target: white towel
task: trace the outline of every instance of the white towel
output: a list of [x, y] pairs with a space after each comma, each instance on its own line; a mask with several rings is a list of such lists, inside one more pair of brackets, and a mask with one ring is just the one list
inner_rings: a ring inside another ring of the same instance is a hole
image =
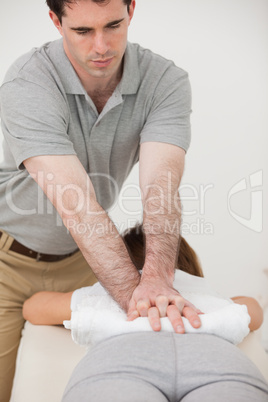
[[[76, 290], [72, 296], [71, 307], [72, 313], [70, 321], [64, 321], [65, 327], [72, 330], [72, 337], [75, 342], [81, 345], [88, 346], [94, 344], [112, 336], [127, 333], [145, 331], [152, 331], [147, 317], [141, 317], [131, 322], [127, 321], [126, 314], [99, 283], [93, 286]], [[205, 314], [200, 315], [202, 326], [197, 329], [193, 328], [187, 319], [182, 317], [186, 333], [203, 333], [212, 334], [223, 338], [235, 344], [239, 344], [249, 332], [249, 328], [250, 318], [245, 305], [236, 304], [230, 299], [224, 298], [212, 290], [207, 282], [204, 278], [196, 277], [188, 274], [182, 271], [177, 270], [175, 275], [174, 288], [178, 290], [182, 296], [191, 302]], [[169, 319], [166, 317], [161, 319], [161, 330], [172, 332], [174, 331]]]

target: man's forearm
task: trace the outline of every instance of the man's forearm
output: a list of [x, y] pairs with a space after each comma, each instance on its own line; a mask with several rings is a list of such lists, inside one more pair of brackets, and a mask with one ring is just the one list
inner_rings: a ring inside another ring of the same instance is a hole
[[172, 165], [167, 169], [163, 170], [163, 173], [150, 185], [143, 203], [144, 205], [144, 227], [146, 238], [146, 256], [143, 275], [148, 277], [157, 275], [172, 283], [177, 262], [180, 239], [181, 207], [178, 190], [179, 184], [179, 179], [176, 171], [172, 170]]
[[78, 158], [74, 155], [46, 155], [31, 158], [24, 160], [24, 165], [34, 180], [38, 183], [61, 217], [65, 225], [70, 232], [91, 268], [99, 280], [117, 302], [126, 310], [133, 292], [140, 280], [140, 275], [131, 261], [123, 241], [115, 227], [105, 212], [98, 203], [93, 185], [87, 173]]
[[108, 216], [96, 201], [92, 201], [90, 211], [82, 210], [78, 215], [70, 217], [63, 218], [64, 223], [70, 232], [96, 276], [101, 283], [115, 300], [120, 304], [123, 309], [127, 310], [133, 292], [139, 283], [140, 279], [140, 275], [130, 258], [124, 243], [115, 226]]

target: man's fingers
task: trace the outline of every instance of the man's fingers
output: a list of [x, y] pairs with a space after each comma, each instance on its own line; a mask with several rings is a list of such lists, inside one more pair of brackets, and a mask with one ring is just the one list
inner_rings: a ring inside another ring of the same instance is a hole
[[127, 313], [127, 319], [128, 321], [132, 321], [139, 317], [139, 314], [136, 308], [136, 302], [135, 304], [134, 300], [130, 300], [130, 301]]
[[149, 299], [142, 299], [137, 302], [136, 309], [141, 317], [145, 317], [148, 316], [148, 311], [151, 306]]
[[161, 326], [159, 314], [159, 311], [157, 307], [150, 307], [148, 311], [148, 318], [151, 326], [154, 331], [159, 331], [161, 330]]
[[197, 314], [204, 314], [201, 310], [195, 307], [192, 303], [187, 300], [185, 300], [185, 307], [189, 307], [193, 309]]
[[192, 308], [187, 306], [183, 308], [182, 314], [183, 316], [188, 319], [188, 320], [192, 326], [192, 327], [197, 328], [199, 328], [201, 325], [201, 321], [198, 315], [198, 313]]
[[169, 304], [169, 298], [163, 295], [160, 295], [156, 297], [156, 303], [155, 301], [156, 306], [158, 309], [160, 316], [161, 317], [166, 317], [167, 308]]
[[133, 310], [135, 311], [128, 312], [127, 319], [127, 321], [132, 321], [139, 317], [139, 314], [137, 310]]
[[183, 334], [185, 331], [181, 315], [176, 305], [169, 305], [167, 308], [167, 315], [176, 333]]
[[175, 296], [174, 296], [170, 302], [170, 304], [171, 304], [175, 305], [178, 309], [181, 314], [185, 305], [185, 300], [182, 296], [178, 295], [177, 295]]

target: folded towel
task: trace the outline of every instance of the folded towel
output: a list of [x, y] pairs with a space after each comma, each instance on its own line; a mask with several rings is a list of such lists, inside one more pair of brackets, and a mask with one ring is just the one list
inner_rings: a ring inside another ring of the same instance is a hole
[[[126, 314], [101, 285], [98, 283], [93, 286], [79, 289], [73, 293], [71, 304], [71, 308], [72, 312], [70, 321], [64, 321], [64, 326], [72, 331], [72, 337], [75, 342], [81, 345], [88, 346], [99, 342], [112, 336], [126, 333], [146, 331], [152, 331], [147, 317], [141, 317], [131, 322], [127, 321]], [[182, 317], [186, 333], [204, 333], [216, 335], [235, 344], [239, 344], [249, 332], [249, 328], [250, 318], [245, 305], [236, 304], [230, 299], [224, 298], [212, 290], [207, 281], [203, 278], [192, 276], [182, 271], [176, 270], [174, 284], [174, 288], [178, 290], [182, 296], [192, 303], [204, 313], [200, 317], [202, 325], [197, 329], [193, 328], [185, 317]], [[172, 332], [174, 331], [169, 319], [166, 317], [161, 319], [161, 330]]]

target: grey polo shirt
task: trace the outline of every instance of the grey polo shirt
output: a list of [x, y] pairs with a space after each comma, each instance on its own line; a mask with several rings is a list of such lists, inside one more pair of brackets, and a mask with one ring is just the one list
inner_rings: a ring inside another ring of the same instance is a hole
[[136, 44], [128, 43], [124, 58], [124, 67], [122, 79], [100, 114], [83, 87], [64, 51], [61, 39], [33, 50], [20, 58], [11, 66], [0, 89], [0, 103], [1, 121], [4, 138], [4, 161], [0, 166], [0, 228], [5, 230], [26, 246], [43, 253], [64, 254], [74, 250], [76, 245], [59, 216], [42, 191], [24, 168], [23, 161], [30, 157], [42, 155], [65, 155], [76, 154], [92, 180], [98, 201], [106, 211], [113, 205], [126, 178], [139, 158], [139, 146], [141, 142], [156, 141], [177, 145], [187, 151], [190, 141], [191, 92], [187, 73], [169, 61]]

